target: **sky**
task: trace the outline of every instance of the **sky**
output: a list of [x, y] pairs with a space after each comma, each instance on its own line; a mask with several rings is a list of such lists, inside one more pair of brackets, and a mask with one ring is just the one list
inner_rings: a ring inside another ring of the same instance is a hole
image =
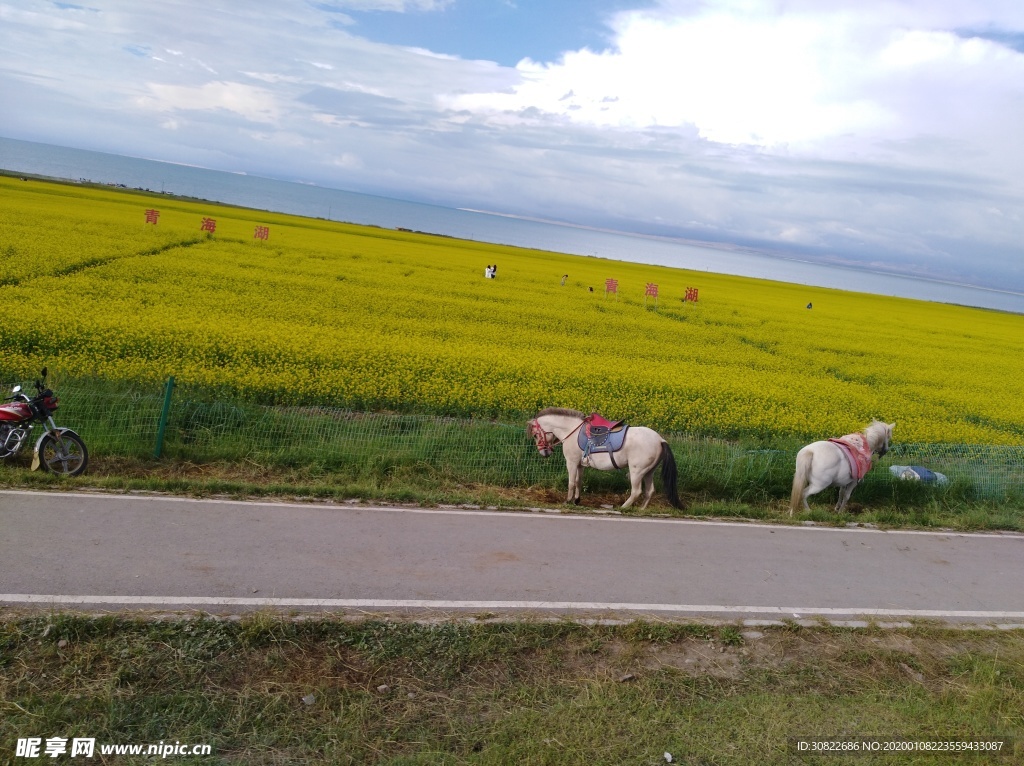
[[0, 136], [246, 173], [416, 201], [748, 247], [811, 259], [888, 269], [1024, 292], [1024, 5], [1020, 0], [241, 0], [139, 2], [134, 0], [0, 0]]

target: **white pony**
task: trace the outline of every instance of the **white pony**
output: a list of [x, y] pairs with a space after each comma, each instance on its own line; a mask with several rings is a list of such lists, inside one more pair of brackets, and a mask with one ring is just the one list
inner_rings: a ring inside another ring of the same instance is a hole
[[802, 506], [809, 511], [807, 498], [831, 486], [841, 487], [835, 511], [843, 510], [853, 490], [870, 468], [872, 454], [885, 455], [889, 448], [889, 444], [895, 423], [889, 424], [874, 420], [862, 432], [848, 435], [838, 439], [815, 442], [804, 447], [797, 454], [790, 506], [790, 516]]
[[664, 490], [671, 505], [676, 508], [683, 508], [677, 492], [677, 469], [673, 454], [667, 442], [654, 430], [644, 427], [629, 427], [620, 450], [614, 453], [596, 452], [586, 456], [577, 441], [578, 433], [588, 419], [583, 413], [570, 409], [552, 407], [540, 411], [528, 424], [527, 431], [543, 457], [549, 457], [560, 443], [568, 470], [568, 488], [567, 503], [579, 503], [585, 456], [587, 466], [602, 470], [630, 469], [631, 493], [621, 508], [628, 508], [643, 494], [641, 509], [646, 508], [654, 492], [654, 470], [661, 461]]

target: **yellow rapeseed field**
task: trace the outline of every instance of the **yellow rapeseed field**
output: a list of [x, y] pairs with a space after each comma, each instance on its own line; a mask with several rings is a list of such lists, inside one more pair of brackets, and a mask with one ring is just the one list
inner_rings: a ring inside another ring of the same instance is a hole
[[[68, 374], [157, 383], [172, 373], [182, 383], [221, 387], [226, 394], [279, 403], [304, 403], [509, 418], [553, 405], [595, 410], [667, 431], [736, 436], [832, 436], [860, 428], [873, 416], [895, 422], [901, 441], [1024, 444], [1024, 316], [899, 299], [482, 244], [441, 237], [286, 216], [138, 193], [0, 178], [0, 301], [7, 311], [0, 330], [0, 380], [27, 379], [44, 363]], [[658, 307], [644, 303], [647, 282], [659, 285]], [[213, 237], [199, 230], [202, 217], [217, 219]], [[607, 278], [619, 280], [619, 297], [605, 296]], [[269, 225], [269, 241], [253, 239], [256, 225]], [[484, 266], [498, 262], [498, 279], [484, 280]], [[699, 287], [699, 302], [683, 302], [687, 287]], [[158, 224], [145, 223], [145, 209], [160, 209]]]

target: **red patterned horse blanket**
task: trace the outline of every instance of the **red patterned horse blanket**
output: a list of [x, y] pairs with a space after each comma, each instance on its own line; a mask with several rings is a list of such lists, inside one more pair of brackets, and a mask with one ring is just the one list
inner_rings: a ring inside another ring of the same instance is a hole
[[865, 436], [860, 433], [852, 433], [836, 439], [829, 439], [828, 441], [840, 447], [849, 464], [852, 476], [859, 482], [866, 475], [872, 464], [872, 452]]

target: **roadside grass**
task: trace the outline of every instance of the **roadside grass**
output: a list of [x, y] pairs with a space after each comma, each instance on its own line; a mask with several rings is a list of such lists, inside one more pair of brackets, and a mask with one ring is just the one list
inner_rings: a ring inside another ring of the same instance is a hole
[[[335, 409], [262, 406], [193, 387], [176, 388], [159, 460], [154, 455], [163, 396], [156, 390], [95, 378], [70, 378], [58, 371], [52, 373], [62, 403], [58, 422], [72, 424], [91, 450], [88, 474], [73, 481], [28, 472], [28, 451], [17, 460], [0, 462], [0, 486], [166, 492], [205, 496], [272, 497], [433, 505], [458, 504], [500, 508], [555, 507], [574, 512], [607, 512], [622, 503], [630, 490], [627, 472], [585, 471], [581, 506], [565, 507], [566, 475], [563, 457], [541, 458], [525, 434], [525, 422], [431, 417], [425, 414], [369, 413]], [[860, 523], [891, 527], [1024, 530], [1024, 497], [1020, 491], [1020, 455], [977, 452], [989, 448], [951, 445], [917, 445], [937, 451], [934, 460], [961, 461], [930, 466], [948, 471], [954, 480], [946, 487], [896, 479], [887, 471], [889, 462], [914, 462], [909, 455], [887, 456], [856, 489], [846, 513], [835, 514], [836, 489], [811, 498], [812, 511], [788, 515], [794, 458], [804, 441], [781, 436], [769, 441], [668, 434], [678, 468], [679, 491], [687, 506], [682, 513], [670, 507], [659, 490], [649, 510], [630, 514], [659, 514], [833, 524]]]
[[772, 496], [740, 499], [682, 488], [685, 510], [673, 509], [658, 491], [646, 510], [619, 509], [629, 492], [625, 475], [587, 471], [580, 505], [565, 505], [564, 479], [555, 479], [520, 488], [471, 481], [420, 467], [356, 474], [343, 468], [332, 470], [317, 466], [284, 466], [250, 460], [197, 463], [182, 460], [111, 457], [93, 457], [87, 475], [70, 479], [28, 470], [28, 456], [13, 462], [0, 463], [0, 487], [10, 489], [163, 493], [199, 497], [346, 503], [414, 504], [430, 507], [453, 505], [501, 510], [546, 509], [569, 513], [622, 513], [633, 516], [662, 516], [786, 523], [809, 523], [840, 526], [854, 524], [891, 528], [1024, 531], [1024, 503], [964, 499], [954, 493], [940, 495], [912, 483], [894, 484], [889, 493], [858, 487], [846, 511], [836, 514], [834, 489], [811, 499], [811, 511], [789, 515], [788, 500]]
[[[18, 737], [96, 737], [97, 745], [170, 742], [212, 745], [213, 755], [202, 763], [475, 764], [659, 764], [667, 751], [679, 764], [834, 763], [837, 757], [797, 754], [794, 738], [949, 740], [1008, 739], [999, 757], [945, 754], [859, 755], [856, 763], [1018, 763], [1024, 754], [1024, 632], [934, 628], [741, 627], [645, 622], [618, 624], [430, 620], [418, 622], [312, 616], [302, 620], [257, 613], [239, 619], [94, 617], [64, 613], [29, 618], [7, 611], [0, 630], [0, 763], [12, 763]], [[142, 763], [153, 759], [108, 756], [97, 762]]]

